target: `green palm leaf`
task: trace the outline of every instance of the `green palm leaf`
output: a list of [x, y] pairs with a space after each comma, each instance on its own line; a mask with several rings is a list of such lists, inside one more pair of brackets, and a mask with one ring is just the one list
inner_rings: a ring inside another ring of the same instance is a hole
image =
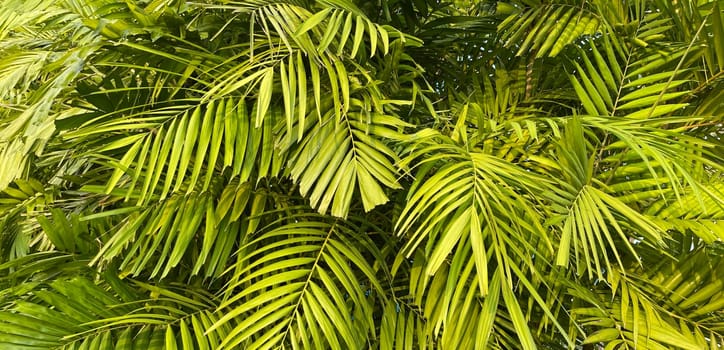
[[[244, 321], [238, 323], [220, 345], [224, 348], [232, 348], [242, 345], [257, 348], [270, 348], [285, 344], [294, 344], [303, 348], [342, 347], [356, 348], [365, 342], [365, 334], [372, 331], [372, 315], [371, 302], [367, 296], [382, 291], [373, 269], [365, 260], [363, 253], [367, 253], [345, 243], [356, 232], [335, 222], [330, 223], [300, 216], [296, 221], [279, 227], [253, 238], [243, 249], [247, 252], [244, 257], [232, 271], [234, 283], [229, 286], [229, 290], [239, 289], [237, 293], [227, 297], [221, 306], [226, 314], [210, 330], [216, 329], [242, 316]], [[270, 299], [268, 293], [273, 293], [275, 297]]]

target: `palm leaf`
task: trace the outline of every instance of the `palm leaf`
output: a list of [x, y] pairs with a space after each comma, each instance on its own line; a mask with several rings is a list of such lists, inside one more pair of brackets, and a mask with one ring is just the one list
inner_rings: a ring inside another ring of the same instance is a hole
[[[226, 298], [221, 307], [226, 315], [211, 327], [212, 331], [243, 315], [244, 321], [238, 323], [220, 345], [224, 348], [232, 348], [242, 345], [257, 348], [269, 348], [291, 343], [304, 348], [337, 347], [344, 346], [356, 348], [362, 345], [372, 328], [372, 312], [368, 293], [378, 293], [381, 288], [370, 265], [365, 261], [364, 252], [346, 242], [354, 232], [336, 222], [326, 222], [312, 216], [307, 218], [300, 216], [295, 223], [286, 224], [255, 237], [243, 249], [247, 252], [233, 271], [235, 283], [229, 286], [229, 290], [239, 290]], [[275, 298], [269, 298], [269, 292], [274, 292]]]
[[528, 52], [533, 52], [537, 58], [544, 57], [556, 57], [565, 46], [572, 43], [583, 35], [592, 35], [597, 32], [600, 20], [589, 10], [582, 6], [576, 7], [565, 4], [552, 4], [547, 6], [537, 6], [510, 14], [504, 21], [499, 24], [498, 29], [502, 34], [502, 39], [506, 47], [516, 47], [518, 56]]

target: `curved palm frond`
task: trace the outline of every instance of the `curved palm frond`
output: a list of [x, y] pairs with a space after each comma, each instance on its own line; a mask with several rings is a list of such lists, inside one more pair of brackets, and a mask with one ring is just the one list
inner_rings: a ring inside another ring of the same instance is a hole
[[[227, 287], [228, 293], [220, 307], [226, 314], [211, 327], [212, 331], [233, 321], [236, 325], [220, 345], [223, 349], [241, 346], [255, 348], [270, 348], [286, 344], [307, 348], [360, 348], [374, 334], [372, 300], [383, 297], [375, 272], [366, 260], [375, 254], [374, 246], [352, 227], [348, 227], [340, 222], [326, 222], [319, 217], [306, 215], [296, 217], [295, 221], [250, 238], [242, 249], [249, 252], [228, 272], [233, 274], [233, 283]], [[360, 242], [355, 247], [347, 243], [349, 239]]]

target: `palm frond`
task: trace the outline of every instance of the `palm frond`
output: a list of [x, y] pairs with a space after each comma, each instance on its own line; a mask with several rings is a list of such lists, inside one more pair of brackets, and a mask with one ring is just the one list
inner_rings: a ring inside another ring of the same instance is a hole
[[[291, 144], [290, 166], [287, 171], [291, 178], [299, 184], [301, 195], [309, 196], [312, 206], [324, 213], [330, 210], [333, 216], [346, 217], [352, 202], [352, 195], [359, 189], [364, 209], [368, 211], [378, 205], [386, 203], [389, 199], [382, 186], [393, 188], [400, 188], [398, 181], [397, 155], [383, 140], [387, 138], [399, 140], [402, 136], [397, 130], [407, 124], [393, 116], [376, 113], [367, 113], [363, 110], [348, 113], [341, 119], [336, 119], [334, 111], [328, 110], [322, 119], [308, 126], [315, 129], [296, 144]], [[363, 107], [365, 101], [355, 99], [351, 100], [356, 106]]]
[[[149, 349], [192, 348], [217, 348], [219, 338], [224, 337], [224, 328], [208, 334], [207, 329], [220, 318], [212, 311], [213, 305], [183, 296], [176, 291], [178, 287], [166, 288], [139, 283], [140, 289], [152, 295], [145, 300], [140, 292], [127, 287], [124, 281], [117, 280], [98, 285], [92, 280], [83, 276], [65, 279], [57, 279], [45, 286], [40, 285], [28, 292], [30, 298], [13, 302], [1, 311], [2, 320], [0, 348], [26, 349], [47, 348], [72, 349], [130, 349], [138, 347]], [[31, 330], [34, 335], [33, 339], [25, 336]]]
[[[685, 349], [697, 349], [706, 348], [721, 341], [720, 336], [715, 335], [720, 327], [716, 320], [722, 316], [716, 314], [721, 307], [718, 289], [720, 283], [717, 271], [722, 268], [718, 257], [712, 261], [705, 251], [699, 250], [678, 262], [662, 262], [648, 273], [643, 275], [614, 269], [609, 274], [613, 299], [604, 291], [585, 291], [577, 287], [573, 294], [582, 299], [590, 307], [583, 307], [573, 310], [574, 314], [586, 316], [583, 326], [591, 327], [595, 332], [587, 336], [585, 343], [595, 343], [604, 342], [615, 348], [666, 348], [670, 346]], [[702, 318], [701, 322], [689, 322], [693, 318]]]
[[538, 58], [543, 57], [556, 57], [566, 45], [570, 45], [584, 35], [592, 35], [597, 32], [600, 20], [597, 15], [583, 5], [579, 6], [567, 4], [552, 4], [545, 6], [535, 6], [512, 14], [499, 24], [498, 29], [502, 34], [501, 39], [506, 47], [517, 49], [516, 56], [531, 52]]
[[[374, 271], [367, 261], [370, 251], [365, 249], [364, 237], [354, 238], [357, 233], [353, 227], [347, 227], [336, 221], [326, 222], [315, 216], [305, 215], [297, 218], [294, 222], [283, 225], [249, 239], [242, 249], [246, 252], [230, 272], [235, 282], [227, 288], [229, 292], [220, 307], [226, 315], [211, 327], [212, 331], [242, 317], [243, 321], [236, 323], [231, 331], [221, 344], [221, 348], [234, 348], [240, 346], [256, 348], [271, 348], [277, 346], [288, 346], [310, 348], [342, 347], [357, 348], [362, 346], [373, 333], [372, 299], [377, 299], [381, 290]], [[347, 244], [348, 239], [361, 242], [358, 246]], [[273, 293], [275, 298], [269, 298], [269, 293]]]

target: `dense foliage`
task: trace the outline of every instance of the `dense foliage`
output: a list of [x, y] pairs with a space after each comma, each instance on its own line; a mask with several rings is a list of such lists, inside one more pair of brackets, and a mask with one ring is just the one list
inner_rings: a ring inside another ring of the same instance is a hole
[[543, 349], [718, 349], [724, 346], [724, 143], [724, 0], [542, 0], [491, 1], [385, 0], [0, 0], [0, 349]]

